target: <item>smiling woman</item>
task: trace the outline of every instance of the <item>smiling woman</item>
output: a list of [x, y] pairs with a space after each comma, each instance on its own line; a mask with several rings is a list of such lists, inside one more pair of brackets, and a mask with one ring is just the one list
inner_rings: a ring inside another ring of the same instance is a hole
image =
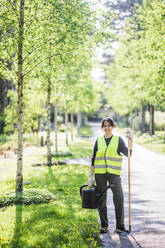
[[[110, 185], [114, 185], [111, 188], [113, 194], [113, 198], [115, 207], [116, 219], [116, 233], [129, 232], [125, 229], [124, 222], [124, 199], [121, 181], [120, 175], [122, 166], [122, 154], [128, 157], [128, 149], [125, 144], [122, 138], [118, 136], [113, 136], [113, 129], [115, 126], [114, 122], [112, 118], [109, 117], [102, 120], [101, 127], [104, 132], [104, 136], [98, 137], [96, 141], [94, 146], [91, 167], [91, 173], [87, 183], [89, 187], [93, 187], [94, 181], [93, 176], [95, 173], [95, 178], [98, 189], [98, 193], [103, 192], [107, 185], [107, 181]], [[98, 204], [98, 209], [100, 217], [101, 225], [100, 232], [104, 233], [108, 232], [108, 224], [107, 211], [106, 200], [107, 196], [105, 192], [100, 200]], [[128, 144], [132, 153], [132, 138], [130, 135]]]
[[105, 137], [106, 138], [110, 138], [112, 135], [112, 131], [114, 127], [115, 127], [114, 122], [112, 118], [107, 118], [102, 121], [102, 126], [100, 126], [104, 129]]

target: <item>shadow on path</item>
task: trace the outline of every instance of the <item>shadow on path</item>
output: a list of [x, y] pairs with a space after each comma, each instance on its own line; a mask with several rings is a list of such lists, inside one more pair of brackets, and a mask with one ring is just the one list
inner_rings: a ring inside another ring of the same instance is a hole
[[119, 235], [116, 233], [109, 233], [109, 232], [106, 234], [101, 235], [101, 238], [103, 242], [103, 247], [123, 248], [142, 248], [142, 247], [136, 239], [133, 234], [131, 234], [123, 236]]

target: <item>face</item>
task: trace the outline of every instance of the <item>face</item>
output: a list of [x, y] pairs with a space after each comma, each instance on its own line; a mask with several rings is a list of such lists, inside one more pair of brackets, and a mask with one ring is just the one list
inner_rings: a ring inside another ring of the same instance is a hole
[[103, 127], [104, 132], [106, 136], [108, 136], [112, 134], [112, 130], [113, 128], [110, 124], [109, 122], [105, 121]]

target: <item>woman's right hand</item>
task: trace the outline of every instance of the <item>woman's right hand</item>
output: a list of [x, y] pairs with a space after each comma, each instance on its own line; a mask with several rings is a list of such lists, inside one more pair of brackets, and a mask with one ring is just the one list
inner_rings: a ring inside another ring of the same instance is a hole
[[126, 138], [128, 138], [128, 145], [129, 149], [133, 149], [133, 135], [130, 129], [126, 129]]
[[91, 188], [94, 186], [95, 182], [94, 178], [91, 174], [87, 181], [87, 185]]
[[90, 175], [94, 176], [94, 166], [91, 166], [91, 170]]
[[95, 185], [94, 172], [94, 166], [91, 166], [90, 176], [89, 177], [87, 181], [87, 184], [90, 188], [93, 187], [94, 183]]

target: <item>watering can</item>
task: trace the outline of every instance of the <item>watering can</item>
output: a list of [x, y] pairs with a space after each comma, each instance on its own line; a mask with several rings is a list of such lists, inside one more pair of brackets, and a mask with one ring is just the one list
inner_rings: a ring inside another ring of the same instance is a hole
[[104, 193], [107, 189], [113, 187], [114, 185], [115, 184], [111, 183], [100, 193], [98, 193], [98, 188], [95, 184], [92, 188], [84, 188], [88, 186], [89, 185], [84, 185], [80, 187], [80, 193], [82, 200], [82, 208], [93, 209], [97, 209], [98, 207], [98, 203], [100, 199]]

